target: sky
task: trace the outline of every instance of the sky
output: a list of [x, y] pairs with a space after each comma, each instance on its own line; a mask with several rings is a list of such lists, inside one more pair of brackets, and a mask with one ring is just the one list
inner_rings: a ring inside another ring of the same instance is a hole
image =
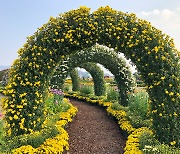
[[17, 57], [18, 56], [17, 52], [19, 48], [21, 48], [26, 41], [26, 37], [31, 35], [40, 27], [44, 24], [48, 22], [50, 16], [56, 17], [58, 14], [66, 12], [70, 10], [79, 8], [81, 6], [85, 6], [89, 7], [93, 11], [97, 10], [99, 7], [108, 5], [114, 9], [124, 12], [135, 13], [139, 18], [147, 20], [154, 26], [170, 36], [175, 39], [174, 40], [176, 48], [180, 51], [180, 0], [0, 0], [0, 66], [10, 66]]

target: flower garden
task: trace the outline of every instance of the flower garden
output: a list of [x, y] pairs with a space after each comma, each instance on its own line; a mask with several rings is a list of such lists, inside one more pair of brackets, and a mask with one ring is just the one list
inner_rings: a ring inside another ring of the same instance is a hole
[[[125, 137], [127, 138], [124, 153], [128, 154], [135, 153], [180, 153], [179, 147], [180, 136], [179, 132], [180, 124], [179, 112], [180, 108], [180, 85], [179, 52], [175, 49], [173, 41], [170, 37], [154, 27], [148, 22], [137, 18], [135, 14], [129, 14], [114, 10], [108, 6], [99, 8], [98, 10], [91, 13], [89, 8], [84, 7], [61, 14], [55, 18], [51, 17], [49, 21], [36, 31], [33, 36], [30, 36], [25, 44], [18, 52], [19, 56], [11, 67], [10, 72], [6, 73], [2, 83], [1, 93], [4, 95], [1, 99], [3, 109], [0, 112], [0, 153], [61, 153], [69, 149], [69, 137], [66, 128], [76, 114], [77, 108], [71, 105], [69, 98], [83, 101], [101, 106], [106, 109], [108, 114], [116, 119]], [[142, 89], [138, 87], [135, 79], [126, 62], [129, 58], [136, 66], [142, 80], [145, 85]], [[91, 83], [79, 79], [76, 67], [84, 68], [91, 74], [93, 82]], [[113, 84], [107, 84], [103, 72], [97, 63], [101, 64], [111, 72], [114, 76]], [[68, 83], [66, 79], [69, 74], [73, 82]], [[120, 56], [119, 53], [123, 53], [125, 56]], [[5, 81], [8, 85], [4, 86]]]

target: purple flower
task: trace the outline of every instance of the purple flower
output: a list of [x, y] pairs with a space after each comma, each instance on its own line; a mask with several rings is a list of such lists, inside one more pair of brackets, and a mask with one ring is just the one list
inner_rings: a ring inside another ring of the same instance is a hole
[[1, 114], [0, 112], [0, 118], [4, 117], [3, 116], [2, 112]]
[[64, 95], [64, 94], [60, 88], [60, 90], [56, 89], [50, 89], [50, 90], [53, 94], [60, 95]]

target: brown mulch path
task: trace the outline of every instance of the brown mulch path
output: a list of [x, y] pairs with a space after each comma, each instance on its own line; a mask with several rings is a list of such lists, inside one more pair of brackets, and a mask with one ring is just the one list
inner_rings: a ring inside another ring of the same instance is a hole
[[70, 150], [66, 153], [69, 154], [119, 154], [123, 153], [123, 149], [125, 145], [125, 139], [122, 135], [118, 125], [117, 122], [108, 116], [106, 110], [101, 108], [103, 107], [96, 106], [83, 102], [78, 101], [71, 99], [71, 103], [78, 108], [78, 112], [72, 123], [69, 123], [67, 130], [68, 133], [70, 137]]

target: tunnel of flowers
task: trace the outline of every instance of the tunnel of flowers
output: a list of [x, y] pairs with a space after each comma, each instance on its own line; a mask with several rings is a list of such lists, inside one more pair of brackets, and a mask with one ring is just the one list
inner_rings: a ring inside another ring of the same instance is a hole
[[[28, 37], [27, 41], [24, 45], [18, 52], [19, 57], [14, 62], [10, 69], [9, 77], [9, 81], [2, 93], [5, 97], [2, 100], [2, 105], [4, 112], [4, 134], [2, 138], [0, 151], [4, 152], [21, 153], [61, 153], [69, 149], [69, 137], [66, 128], [67, 124], [72, 121], [78, 110], [70, 102], [68, 98], [81, 100], [102, 106], [107, 110], [108, 114], [116, 118], [122, 131], [126, 132], [126, 145], [124, 149], [124, 153], [141, 153], [145, 148], [154, 147], [161, 149], [178, 150], [180, 143], [179, 127], [180, 121], [179, 115], [180, 107], [179, 103], [180, 87], [179, 54], [174, 45], [173, 41], [170, 37], [154, 27], [147, 21], [138, 19], [135, 14], [130, 14], [117, 11], [107, 6], [108, 7], [101, 7], [97, 10], [91, 13], [89, 8], [84, 7], [61, 14], [56, 18], [50, 17], [49, 21], [37, 30], [32, 36]], [[145, 125], [139, 126], [132, 125], [130, 121], [127, 117], [128, 106], [131, 99], [129, 96], [135, 92], [137, 83], [126, 61], [130, 59], [136, 67], [143, 81], [148, 95], [148, 113], [150, 126]], [[106, 95], [107, 88], [104, 73], [98, 64], [100, 64], [110, 71], [113, 75], [117, 89], [118, 97], [116, 102], [106, 101], [103, 99]], [[79, 77], [77, 67], [82, 68], [89, 72], [92, 77], [94, 94], [93, 96], [87, 95], [80, 95], [81, 86]], [[70, 92], [64, 90], [68, 75], [71, 77], [72, 91]], [[153, 137], [154, 144], [148, 143], [150, 137]], [[144, 139], [144, 146], [139, 142]], [[114, 109], [117, 105], [120, 109]], [[156, 146], [158, 141], [158, 147]]]

